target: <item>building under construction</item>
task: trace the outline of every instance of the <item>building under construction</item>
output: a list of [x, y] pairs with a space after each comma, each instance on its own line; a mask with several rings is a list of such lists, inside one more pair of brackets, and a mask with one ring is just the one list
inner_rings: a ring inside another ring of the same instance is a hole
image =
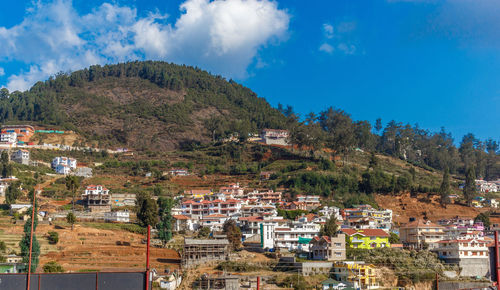
[[184, 249], [182, 255], [182, 267], [188, 267], [212, 261], [216, 261], [225, 260], [229, 257], [229, 241], [226, 239], [198, 239], [184, 238]]
[[88, 185], [82, 197], [83, 201], [85, 205], [89, 208], [91, 212], [107, 212], [111, 211], [111, 206], [110, 199], [109, 190], [101, 185]]

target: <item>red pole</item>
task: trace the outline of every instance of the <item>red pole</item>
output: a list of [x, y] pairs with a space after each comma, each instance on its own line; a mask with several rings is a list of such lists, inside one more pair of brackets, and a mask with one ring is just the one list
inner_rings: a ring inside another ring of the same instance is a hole
[[260, 290], [260, 276], [258, 276], [257, 279], [257, 290]]
[[148, 225], [147, 230], [147, 242], [146, 261], [146, 288], [144, 289], [148, 290], [149, 288], [149, 278], [150, 260], [150, 235], [151, 227], [152, 226]]
[[496, 273], [497, 289], [499, 289], [500, 290], [500, 282], [499, 284], [500, 278], [500, 274], [499, 255], [499, 242], [498, 231], [495, 231], [495, 267]]
[[33, 202], [32, 209], [31, 226], [30, 239], [29, 258], [28, 273], [27, 282], [27, 290], [31, 289], [30, 288], [30, 283], [32, 256], [32, 245], [33, 237], [34, 221], [35, 209], [36, 191], [34, 191], [33, 194]]

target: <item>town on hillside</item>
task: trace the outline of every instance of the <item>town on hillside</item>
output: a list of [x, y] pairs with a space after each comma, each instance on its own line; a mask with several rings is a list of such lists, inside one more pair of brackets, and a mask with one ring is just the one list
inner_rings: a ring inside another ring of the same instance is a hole
[[[0, 140], [1, 156], [0, 201], [3, 205], [0, 220], [0, 273], [25, 273], [31, 264], [33, 272], [70, 272], [142, 270], [147, 252], [152, 255], [150, 273], [153, 287], [164, 289], [290, 289], [407, 289], [435, 289], [436, 285], [445, 289], [492, 287], [497, 282], [499, 241], [496, 234], [500, 227], [500, 213], [498, 199], [500, 195], [500, 180], [467, 179], [451, 184], [445, 171], [441, 185], [445, 194], [433, 199], [427, 195], [423, 201], [416, 197], [408, 197], [407, 201], [422, 206], [434, 204], [445, 214], [433, 219], [414, 210], [409, 205], [385, 207], [370, 200], [334, 201], [313, 188], [298, 194], [289, 188], [266, 183], [276, 179], [278, 172], [269, 168], [253, 172], [253, 181], [233, 175], [220, 175], [220, 179], [214, 184], [191, 163], [133, 160], [141, 155], [138, 151], [134, 156], [129, 149], [97, 150], [83, 146], [35, 145], [32, 138], [65, 132], [56, 130], [38, 130], [28, 125], [7, 125], [1, 128]], [[266, 129], [249, 141], [267, 148], [293, 152], [288, 131]], [[34, 215], [38, 222], [35, 229], [38, 251], [35, 264], [28, 263], [22, 237], [31, 235], [28, 225]], [[406, 193], [394, 193], [391, 199], [401, 199]], [[455, 216], [455, 208], [468, 214]], [[300, 170], [310, 171], [307, 166], [300, 166]], [[35, 214], [31, 209], [36, 198]], [[367, 156], [372, 164], [374, 156]], [[151, 230], [150, 240], [146, 228]], [[236, 140], [226, 140], [228, 145]]]

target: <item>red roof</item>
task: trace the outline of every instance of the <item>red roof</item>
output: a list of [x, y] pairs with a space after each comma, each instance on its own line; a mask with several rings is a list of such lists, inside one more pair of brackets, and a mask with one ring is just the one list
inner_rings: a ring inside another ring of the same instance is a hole
[[172, 215], [173, 218], [179, 220], [189, 220], [190, 218], [184, 215]]
[[360, 234], [364, 236], [371, 237], [389, 237], [389, 234], [383, 230], [381, 229], [364, 229], [360, 230], [350, 229], [342, 229], [343, 232], [350, 236], [354, 235], [355, 234]]
[[420, 219], [419, 219], [406, 224], [401, 228], [443, 228], [443, 227], [429, 221], [430, 222], [426, 222]]
[[331, 243], [331, 241], [330, 237], [326, 236], [318, 237], [320, 236], [316, 236], [312, 239], [316, 241], [321, 241], [319, 240], [324, 239], [326, 242]]

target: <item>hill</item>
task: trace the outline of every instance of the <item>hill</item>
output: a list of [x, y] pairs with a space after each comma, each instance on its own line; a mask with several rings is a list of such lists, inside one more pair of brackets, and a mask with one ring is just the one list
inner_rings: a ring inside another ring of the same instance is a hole
[[196, 68], [160, 62], [135, 62], [103, 66], [95, 66], [68, 74], [60, 74], [44, 82], [39, 82], [26, 92], [13, 92], [8, 98], [4, 96], [0, 101], [0, 121], [5, 122], [21, 120], [60, 126], [74, 131], [103, 146], [112, 146], [121, 145], [138, 149], [161, 150], [176, 148], [185, 141], [205, 142], [211, 140], [216, 131], [225, 130], [238, 133], [241, 137], [265, 127], [280, 128], [284, 126], [286, 119], [278, 110], [272, 108], [264, 99], [259, 97], [248, 88]]

